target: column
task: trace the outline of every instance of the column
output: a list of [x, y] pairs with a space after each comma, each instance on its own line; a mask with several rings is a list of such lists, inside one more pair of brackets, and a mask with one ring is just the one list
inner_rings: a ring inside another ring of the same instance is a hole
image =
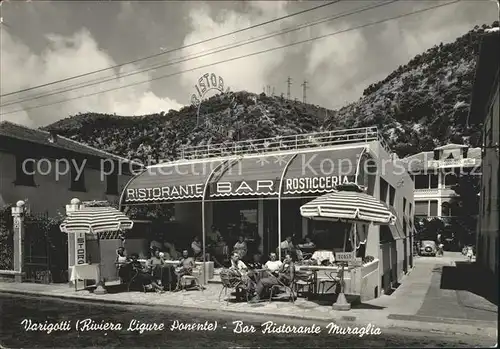
[[24, 267], [24, 253], [23, 249], [24, 247], [24, 243], [25, 225], [24, 227], [25, 202], [20, 200], [16, 203], [16, 207], [11, 208], [11, 213], [13, 217], [13, 222], [14, 238], [13, 236], [14, 248], [13, 250], [14, 254], [14, 271], [16, 272], [15, 277], [15, 282], [22, 282]]
[[[72, 266], [73, 267], [75, 264], [76, 253], [75, 248], [75, 234], [67, 233], [68, 245], [68, 280], [70, 280]], [[76, 211], [83, 207], [79, 199], [75, 198], [71, 200], [70, 205], [66, 205], [66, 216], [71, 213]], [[74, 287], [76, 285], [72, 282], [68, 282], [70, 287]], [[79, 283], [76, 280], [75, 283]]]
[[258, 201], [258, 207], [257, 211], [258, 217], [257, 221], [258, 227], [258, 234], [260, 238], [260, 242], [258, 248], [259, 252], [263, 254], [264, 234], [264, 202], [261, 198]]

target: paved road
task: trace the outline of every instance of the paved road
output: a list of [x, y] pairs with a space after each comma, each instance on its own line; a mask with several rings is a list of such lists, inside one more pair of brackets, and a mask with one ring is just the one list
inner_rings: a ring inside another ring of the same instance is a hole
[[[407, 331], [389, 332], [383, 329], [379, 335], [374, 334], [356, 335], [328, 334], [326, 323], [316, 323], [322, 332], [318, 334], [262, 334], [261, 324], [266, 321], [275, 321], [278, 326], [285, 324], [311, 327], [312, 323], [301, 320], [286, 320], [255, 316], [244, 316], [218, 312], [203, 312], [192, 310], [180, 312], [165, 311], [143, 306], [122, 306], [72, 301], [61, 301], [47, 298], [7, 295], [0, 295], [0, 343], [9, 348], [29, 347], [33, 348], [52, 347], [58, 348], [77, 347], [139, 347], [192, 348], [202, 347], [215, 348], [272, 347], [430, 347], [453, 347], [490, 346], [494, 344], [491, 340], [469, 336], [459, 336], [447, 337], [439, 334], [411, 332]], [[41, 331], [26, 331], [21, 323], [24, 319], [39, 323], [58, 323], [62, 321], [69, 322], [71, 330], [48, 333]], [[121, 331], [76, 331], [76, 320], [90, 319], [97, 324], [105, 322], [124, 325]], [[218, 321], [216, 331], [185, 332], [171, 331], [169, 327], [173, 325], [175, 320], [188, 324], [194, 322], [201, 323]], [[168, 329], [139, 333], [126, 330], [132, 320], [150, 323], [165, 324]], [[256, 333], [234, 334], [235, 325], [233, 321], [243, 320], [245, 324], [255, 326]]]

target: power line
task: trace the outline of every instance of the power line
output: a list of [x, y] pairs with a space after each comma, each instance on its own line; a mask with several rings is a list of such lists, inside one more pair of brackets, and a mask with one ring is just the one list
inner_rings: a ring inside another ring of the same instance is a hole
[[158, 80], [209, 67], [224, 63], [230, 62], [270, 52], [321, 39], [364, 28], [409, 16], [429, 11], [442, 7], [451, 5], [463, 1], [461, 0], [456, 0], [447, 3], [433, 6], [424, 9], [418, 10], [377, 21], [342, 30], [335, 32], [326, 34], [316, 37], [299, 41], [292, 43], [272, 48], [263, 50], [248, 54], [200, 66], [182, 71], [177, 72], [122, 86], [88, 94], [74, 97], [55, 102], [28, 108], [24, 108], [4, 113], [0, 113], [0, 115], [7, 115], [21, 111], [25, 111], [63, 103], [69, 101], [92, 96], [125, 88], [151, 82], [152, 81]]
[[[334, 16], [326, 17], [294, 27], [289, 27], [279, 31], [246, 40], [240, 43], [224, 45], [213, 49], [209, 49], [207, 53], [196, 55], [196, 54], [183, 57], [176, 61], [172, 61], [141, 70], [134, 71], [118, 76], [120, 78], [126, 77], [154, 70], [196, 59], [254, 43], [265, 40], [272, 37], [285, 34], [319, 24], [367, 11], [379, 7], [386, 6], [399, 0], [390, 0], [392, 1], [379, 3], [378, 4], [360, 8], [353, 11], [344, 12]], [[22, 98], [6, 103], [0, 105], [0, 107], [4, 107], [29, 101], [51, 96], [76, 90], [83, 88], [92, 86], [111, 81], [115, 81], [117, 77], [113, 75], [112, 77], [104, 79], [100, 78], [86, 83], [80, 83], [67, 87], [63, 87], [58, 90], [32, 97]]]
[[206, 43], [211, 41], [229, 36], [246, 31], [270, 24], [279, 21], [299, 15], [338, 3], [343, 0], [336, 0], [307, 9], [277, 18], [257, 24], [244, 28], [224, 34], [190, 44], [177, 48], [168, 50], [152, 55], [137, 59], [110, 67], [101, 69], [55, 81], [20, 90], [0, 95], [0, 97], [3, 97], [28, 91], [60, 83], [91, 75], [113, 69], [121, 68], [126, 65], [133, 64], [146, 60], [161, 56], [180, 50]]

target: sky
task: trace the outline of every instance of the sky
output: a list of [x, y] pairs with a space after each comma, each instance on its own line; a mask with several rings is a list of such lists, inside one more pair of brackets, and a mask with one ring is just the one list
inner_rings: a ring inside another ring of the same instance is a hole
[[[222, 77], [225, 85], [234, 91], [244, 90], [260, 94], [267, 85], [276, 95], [287, 94], [287, 78], [292, 77], [291, 98], [302, 100], [302, 82], [307, 81], [307, 102], [331, 109], [337, 109], [360, 98], [367, 86], [382, 79], [416, 55], [437, 44], [451, 42], [477, 25], [489, 24], [498, 19], [497, 2], [490, 0], [463, 1], [426, 12], [356, 29], [360, 26], [451, 1], [396, 1], [383, 6], [349, 15], [350, 12], [388, 1], [339, 1], [319, 9], [200, 44], [204, 40], [285, 16], [326, 3], [318, 1], [143, 1], [139, 2], [127, 1], [5, 1], [1, 2], [0, 47], [0, 95], [48, 84], [48, 86], [6, 96], [0, 99], [0, 120], [7, 120], [32, 127], [41, 127], [78, 113], [95, 112], [129, 116], [166, 112], [190, 104], [198, 79], [206, 73]], [[262, 40], [263, 36], [298, 27], [325, 18], [332, 18], [326, 22]], [[340, 31], [324, 38], [278, 49], [278, 47]], [[57, 83], [51, 83], [97, 70], [105, 71]], [[122, 64], [152, 55], [156, 57], [131, 64]], [[266, 50], [271, 51], [242, 58], [238, 57]]]

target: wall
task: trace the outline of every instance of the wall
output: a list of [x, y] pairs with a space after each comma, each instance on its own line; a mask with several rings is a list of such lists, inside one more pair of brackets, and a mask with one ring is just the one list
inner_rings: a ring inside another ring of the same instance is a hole
[[[32, 212], [39, 213], [48, 211], [49, 216], [55, 216], [58, 212], [65, 213], [65, 205], [69, 204], [72, 198], [77, 198], [82, 201], [101, 200], [118, 201], [120, 195], [106, 195], [106, 180], [101, 181], [100, 177], [101, 175], [99, 170], [85, 168], [85, 180], [86, 192], [78, 192], [69, 190], [71, 179], [70, 174], [62, 175], [57, 179], [54, 171], [45, 176], [35, 172], [34, 179], [36, 186], [27, 186], [15, 185], [16, 175], [16, 160], [14, 155], [8, 153], [0, 152], [0, 205], [5, 204], [13, 204], [20, 200], [25, 200], [27, 206]], [[120, 193], [128, 181], [131, 177], [127, 175], [123, 175], [118, 177], [118, 193]], [[51, 162], [52, 168], [55, 168], [55, 163]], [[44, 166], [41, 170], [45, 170]]]
[[[382, 178], [391, 186], [395, 188], [394, 207], [398, 219], [402, 220], [404, 216], [408, 222], [413, 226], [413, 212], [410, 212], [410, 206], [414, 208], [414, 186], [413, 181], [410, 176], [406, 171], [403, 163], [398, 161], [393, 161], [390, 154], [377, 142], [372, 142], [369, 146], [370, 153], [374, 158], [378, 166], [377, 173], [377, 178], [374, 189], [374, 196], [379, 199], [389, 204], [390, 189], [387, 190], [387, 194], [385, 198], [380, 197], [380, 178]], [[407, 256], [411, 253], [409, 227], [407, 233], [407, 248], [405, 249], [403, 238], [388, 244], [380, 245], [380, 227], [371, 225], [369, 229], [369, 237], [367, 240], [367, 249], [366, 254], [379, 258], [379, 280], [384, 282], [384, 286], [388, 287], [392, 283], [398, 283], [403, 275], [405, 255]], [[403, 205], [403, 198], [406, 198], [406, 206]], [[382, 290], [381, 283], [378, 290]]]
[[[497, 83], [496, 88], [496, 93], [489, 105], [489, 111], [484, 123], [485, 127], [484, 132], [487, 125], [493, 121], [492, 141], [485, 141], [485, 145], [490, 148], [485, 148], [482, 163], [482, 189], [481, 193], [485, 195], [484, 203], [486, 207], [482, 206], [483, 200], [481, 200], [480, 225], [480, 236], [478, 250], [478, 261], [492, 272], [498, 274], [498, 250], [499, 228], [500, 224], [499, 213], [499, 187], [498, 183], [499, 177], [499, 158], [498, 151], [492, 146], [500, 144], [499, 138], [500, 130], [499, 124], [500, 120], [499, 109], [499, 92]], [[491, 179], [491, 188], [490, 185], [490, 177]]]

